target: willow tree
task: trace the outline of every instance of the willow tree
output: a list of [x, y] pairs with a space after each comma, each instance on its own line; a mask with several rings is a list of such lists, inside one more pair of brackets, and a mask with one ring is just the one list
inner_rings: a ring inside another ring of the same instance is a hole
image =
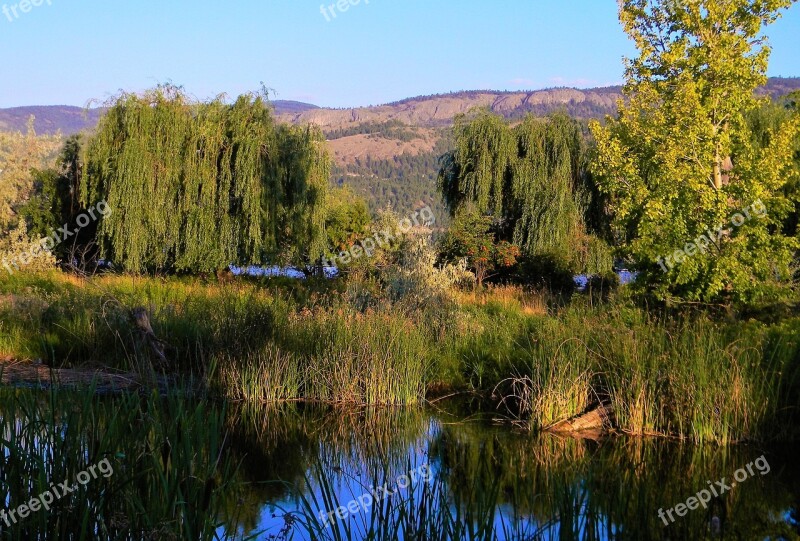
[[331, 171], [331, 161], [326, 149], [325, 137], [319, 129], [313, 127], [281, 126], [278, 130], [278, 159], [273, 162], [269, 175], [277, 191], [267, 196], [266, 207], [279, 200], [277, 219], [271, 220], [272, 236], [276, 241], [275, 245], [283, 250], [282, 257], [307, 262], [319, 262], [328, 249], [325, 229], [326, 217], [326, 199]]
[[[510, 126], [500, 117], [484, 109], [467, 116], [458, 117], [454, 129], [455, 149], [441, 158], [439, 187], [453, 216], [468, 204], [478, 212], [493, 217], [498, 241], [514, 242], [526, 256], [554, 256], [573, 270], [587, 270], [591, 272], [602, 272], [610, 269], [611, 261], [606, 249], [606, 257], [590, 257], [588, 253], [602, 248], [603, 243], [587, 235], [583, 220], [585, 147], [579, 125], [565, 115], [557, 114], [545, 119], [529, 116], [516, 126]], [[591, 268], [586, 267], [589, 260], [602, 261]]]
[[[784, 213], [791, 207], [783, 189], [790, 177], [792, 142], [798, 126], [796, 119], [775, 130], [764, 147], [753, 139], [746, 115], [760, 105], [754, 90], [765, 83], [769, 52], [762, 28], [774, 21], [794, 0], [622, 0], [619, 15], [625, 30], [635, 43], [640, 55], [626, 61], [625, 92], [629, 103], [620, 105], [619, 118], [591, 126], [598, 145], [596, 168], [605, 191], [611, 196], [618, 229], [624, 240], [624, 248], [658, 298], [697, 301], [758, 301], [772, 296], [789, 284], [796, 241], [780, 233]], [[767, 214], [739, 223], [742, 212], [758, 201], [766, 206]], [[700, 249], [694, 240], [721, 227], [726, 230]]]
[[460, 114], [455, 120], [454, 131], [455, 149], [441, 157], [441, 169], [439, 175], [439, 187], [450, 210], [454, 216], [464, 201], [473, 203], [477, 211], [501, 219], [512, 204], [511, 166], [517, 155], [517, 148], [509, 127], [500, 116], [492, 114], [487, 110], [479, 110], [469, 116]]
[[319, 133], [309, 129], [302, 133], [275, 126], [268, 104], [257, 96], [245, 95], [228, 105], [220, 99], [205, 103], [193, 103], [174, 87], [160, 87], [142, 95], [124, 94], [110, 107], [86, 149], [82, 194], [85, 204], [105, 200], [113, 211], [99, 227], [98, 236], [105, 256], [133, 272], [150, 271], [204, 272], [221, 269], [232, 263], [260, 263], [301, 246], [306, 257], [320, 257], [324, 234], [324, 190], [320, 194], [320, 175], [327, 171], [328, 158]]
[[512, 163], [513, 189], [513, 198], [517, 203], [513, 241], [530, 254], [539, 251], [551, 251], [566, 247], [574, 249], [582, 231], [581, 210], [578, 204], [581, 184], [583, 148], [581, 135], [578, 124], [563, 115], [555, 115], [546, 122], [530, 117], [514, 128], [512, 133], [516, 141], [517, 155]]

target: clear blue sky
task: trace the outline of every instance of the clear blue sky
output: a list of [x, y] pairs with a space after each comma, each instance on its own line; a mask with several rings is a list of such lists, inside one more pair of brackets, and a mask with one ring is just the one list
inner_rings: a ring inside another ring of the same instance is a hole
[[[634, 53], [617, 20], [617, 2], [610, 0], [368, 0], [341, 12], [321, 14], [321, 0], [35, 0], [43, 4], [22, 14], [18, 0], [0, 0], [11, 15], [0, 14], [0, 50], [4, 52], [0, 69], [0, 107], [53, 104], [83, 105], [90, 99], [104, 99], [120, 90], [137, 91], [171, 80], [199, 98], [258, 90], [262, 81], [277, 92], [276, 99], [291, 99], [338, 107], [378, 104], [413, 96], [467, 89], [532, 89], [559, 86], [594, 86], [619, 83], [622, 76], [621, 57]], [[774, 49], [769, 75], [800, 76], [800, 6], [796, 6], [767, 31]]]

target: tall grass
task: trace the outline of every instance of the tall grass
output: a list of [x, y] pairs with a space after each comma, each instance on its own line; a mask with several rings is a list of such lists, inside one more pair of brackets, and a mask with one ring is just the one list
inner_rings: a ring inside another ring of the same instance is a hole
[[0, 496], [7, 510], [14, 509], [65, 481], [74, 484], [78, 474], [106, 459], [114, 471], [108, 477], [100, 476], [52, 503], [49, 511], [41, 510], [8, 525], [0, 522], [3, 539], [60, 539], [67, 540], [216, 539], [217, 522], [236, 466], [224, 453], [223, 412], [204, 401], [192, 404], [174, 395], [168, 397], [125, 395], [99, 398], [93, 389], [77, 393], [36, 393], [29, 391], [2, 389], [0, 393], [0, 434], [4, 451], [0, 455]]
[[583, 412], [590, 404], [605, 403], [612, 407], [617, 427], [624, 432], [637, 435], [663, 435], [703, 442], [729, 443], [747, 440], [786, 439], [798, 437], [797, 421], [800, 415], [800, 347], [798, 343], [798, 321], [790, 321], [776, 327], [754, 322], [721, 324], [702, 316], [673, 319], [657, 319], [638, 310], [624, 307], [596, 308], [574, 306], [554, 317], [538, 321], [524, 338], [528, 354], [516, 369], [529, 383], [523, 394], [534, 426], [541, 427]]
[[384, 313], [346, 313], [320, 308], [293, 315], [273, 342], [239, 359], [226, 354], [214, 359], [220, 370], [215, 384], [227, 398], [264, 401], [290, 400], [300, 397], [307, 400], [335, 403], [366, 404], [414, 404], [424, 399], [424, 386], [430, 355], [427, 343], [407, 320]]
[[601, 403], [612, 406], [616, 428], [629, 434], [674, 436], [695, 441], [727, 442], [800, 438], [800, 319], [769, 324], [752, 321], [720, 321], [703, 314], [668, 315], [649, 312], [623, 297], [607, 304], [581, 297], [567, 304], [552, 302], [552, 297], [505, 287], [481, 293], [464, 293], [455, 308], [427, 304], [413, 309], [377, 296], [367, 305], [354, 304], [339, 283], [299, 283], [240, 281], [228, 284], [208, 283], [198, 279], [160, 279], [114, 276], [82, 280], [56, 274], [0, 277], [0, 352], [23, 358], [41, 358], [53, 365], [97, 364], [126, 371], [148, 365], [148, 352], [131, 326], [130, 312], [135, 306], [148, 309], [155, 334], [165, 343], [170, 372], [195, 376], [227, 399], [266, 402], [301, 400], [354, 404], [418, 404], [434, 389], [444, 392], [468, 391], [489, 395], [493, 389], [539, 430]]
[[0, 304], [0, 343], [17, 356], [43, 359], [56, 366], [92, 364], [132, 371], [148, 365], [149, 349], [143, 346], [129, 317], [132, 308], [142, 306], [148, 310], [155, 335], [165, 343], [171, 372], [204, 376], [221, 395], [233, 399], [268, 401], [299, 399], [365, 404], [413, 404], [423, 399], [426, 377], [432, 355], [427, 332], [421, 332], [413, 317], [395, 314], [385, 309], [360, 312], [341, 302], [334, 293], [322, 299], [309, 298], [302, 304], [284, 292], [245, 282], [230, 285], [206, 284], [196, 280], [175, 280], [165, 283], [151, 279], [116, 276], [80, 281], [54, 273], [50, 276], [28, 277], [21, 275], [0, 281], [0, 291], [25, 291], [25, 298], [40, 300], [34, 309]]

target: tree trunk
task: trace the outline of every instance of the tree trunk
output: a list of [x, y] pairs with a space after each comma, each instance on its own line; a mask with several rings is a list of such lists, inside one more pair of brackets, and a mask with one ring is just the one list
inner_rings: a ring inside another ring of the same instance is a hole
[[715, 189], [719, 191], [722, 187], [722, 179], [721, 160], [717, 155], [713, 168], [713, 181]]

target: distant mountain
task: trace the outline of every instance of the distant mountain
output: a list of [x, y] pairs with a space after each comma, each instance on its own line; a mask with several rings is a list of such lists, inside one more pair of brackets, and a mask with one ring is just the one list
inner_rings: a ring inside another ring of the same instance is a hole
[[[278, 115], [282, 121], [294, 123], [314, 123], [326, 130], [343, 130], [366, 123], [400, 122], [410, 126], [429, 128], [449, 126], [457, 114], [464, 113], [475, 107], [487, 107], [509, 119], [517, 119], [527, 114], [544, 115], [561, 110], [578, 119], [600, 118], [616, 113], [617, 101], [623, 98], [621, 86], [611, 86], [591, 89], [557, 88], [525, 92], [481, 91], [465, 91], [446, 94], [416, 97], [380, 106], [340, 109], [318, 108], [301, 112]], [[800, 78], [770, 78], [765, 86], [759, 89], [758, 94], [777, 97], [800, 89]]]
[[318, 106], [306, 103], [288, 100], [277, 100], [271, 102], [277, 115], [292, 114], [299, 114], [311, 110], [318, 109]]
[[[438, 213], [444, 213], [436, 187], [439, 158], [452, 144], [449, 128], [456, 116], [478, 106], [487, 107], [509, 119], [519, 119], [527, 114], [544, 115], [561, 110], [578, 119], [602, 118], [616, 113], [617, 103], [623, 96], [621, 86], [586, 89], [560, 88], [523, 92], [481, 90], [415, 97], [379, 106], [342, 109], [323, 108], [311, 104], [293, 101], [272, 101], [278, 121], [299, 124], [312, 123], [321, 127], [326, 134], [335, 163], [331, 180], [333, 184], [350, 186], [367, 199], [374, 210], [389, 205], [402, 212], [417, 207], [423, 202], [434, 206]], [[37, 134], [61, 133], [69, 135], [95, 126], [103, 110], [63, 106], [0, 108], [0, 130], [24, 131], [29, 117], [34, 115]], [[771, 78], [758, 94], [776, 97], [800, 89], [800, 78]]]
[[97, 123], [103, 111], [102, 109], [87, 109], [71, 106], [29, 106], [4, 109], [0, 109], [0, 131], [25, 131], [30, 117], [35, 117], [34, 128], [37, 134], [54, 134], [59, 131], [66, 136], [80, 131], [93, 128]]
[[437, 95], [416, 97], [380, 106], [343, 109], [318, 108], [297, 113], [279, 115], [280, 120], [292, 123], [314, 123], [328, 130], [338, 130], [364, 123], [399, 122], [407, 125], [428, 128], [448, 126], [452, 123], [455, 116], [476, 107], [486, 107], [508, 118], [519, 118], [528, 113], [543, 115], [558, 110], [564, 110], [576, 118], [598, 118], [615, 112], [617, 100], [622, 97], [621, 86], [583, 90], [568, 88], [558, 88], [526, 92], [476, 91], [466, 91]]
[[[277, 100], [271, 103], [279, 120], [289, 123], [315, 123], [327, 131], [351, 129], [362, 124], [398, 123], [421, 128], [449, 127], [456, 115], [478, 106], [487, 107], [508, 118], [520, 118], [528, 113], [543, 115], [561, 109], [577, 118], [599, 118], [616, 112], [616, 102], [623, 97], [620, 86], [591, 89], [557, 88], [524, 92], [515, 92], [483, 90], [415, 97], [379, 106], [339, 109], [325, 108], [297, 101]], [[36, 133], [51, 134], [61, 131], [65, 136], [95, 126], [104, 109], [88, 109], [70, 106], [30, 106], [0, 110], [0, 130], [24, 130], [29, 117], [34, 116]], [[766, 86], [758, 90], [761, 95], [779, 96], [800, 89], [800, 78], [770, 78]]]
[[767, 85], [757, 90], [758, 95], [768, 95], [772, 98], [780, 97], [795, 91], [800, 90], [800, 77], [773, 77], [768, 79]]
[[[72, 106], [27, 106], [4, 109], [0, 109], [0, 131], [26, 131], [28, 120], [32, 115], [35, 119], [34, 126], [36, 133], [44, 135], [54, 134], [60, 131], [64, 135], [71, 135], [80, 131], [94, 128], [98, 122], [105, 109], [101, 108], [88, 109]], [[315, 105], [294, 101], [278, 100], [272, 102], [276, 115], [280, 116], [304, 113], [319, 108]]]

